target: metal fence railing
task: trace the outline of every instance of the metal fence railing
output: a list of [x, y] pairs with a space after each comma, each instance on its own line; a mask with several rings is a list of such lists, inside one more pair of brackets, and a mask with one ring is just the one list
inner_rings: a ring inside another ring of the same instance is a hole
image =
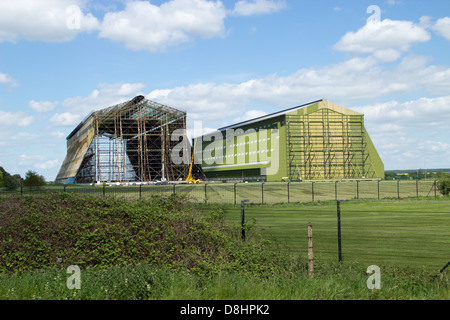
[[241, 200], [248, 199], [254, 203], [268, 204], [325, 201], [334, 200], [403, 198], [412, 197], [435, 197], [439, 195], [436, 181], [430, 180], [400, 181], [376, 180], [353, 180], [349, 181], [313, 181], [278, 183], [274, 182], [236, 183], [218, 183], [208, 182], [200, 184], [139, 185], [123, 186], [110, 185], [90, 186], [69, 185], [55, 186], [50, 185], [43, 187], [21, 187], [13, 191], [0, 191], [0, 195], [19, 195], [40, 194], [50, 192], [67, 192], [80, 193], [101, 196], [114, 196], [133, 200], [137, 200], [154, 195], [168, 196], [172, 194], [186, 195], [196, 201], [208, 203], [239, 204]]
[[355, 261], [369, 265], [382, 265], [401, 266], [414, 269], [441, 270], [450, 259], [450, 201], [445, 199], [435, 200], [417, 200], [403, 201], [381, 199], [383, 200], [349, 201], [332, 201], [320, 206], [309, 205], [289, 206], [269, 206], [251, 205], [251, 202], [240, 203], [241, 207], [229, 207], [226, 218], [228, 222], [242, 228], [248, 240], [254, 234], [263, 235], [279, 251], [285, 251], [294, 256], [308, 258], [308, 224], [312, 224], [314, 258], [318, 261], [341, 261], [350, 262]]

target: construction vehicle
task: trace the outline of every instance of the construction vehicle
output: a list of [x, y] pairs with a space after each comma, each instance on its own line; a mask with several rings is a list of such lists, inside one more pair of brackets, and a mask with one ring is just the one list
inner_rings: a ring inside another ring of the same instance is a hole
[[192, 151], [191, 161], [190, 164], [188, 177], [186, 178], [186, 182], [190, 184], [196, 184], [203, 183], [203, 180], [193, 178], [192, 174], [192, 170], [194, 162], [194, 156], [196, 147], [197, 139], [197, 137], [194, 142], [194, 147]]

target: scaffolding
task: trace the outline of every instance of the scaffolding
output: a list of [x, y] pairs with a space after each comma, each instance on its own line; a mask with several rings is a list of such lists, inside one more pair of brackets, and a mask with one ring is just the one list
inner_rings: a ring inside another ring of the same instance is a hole
[[187, 175], [188, 163], [174, 164], [171, 160], [171, 151], [179, 141], [172, 141], [169, 135], [179, 128], [186, 132], [186, 112], [151, 101], [142, 96], [137, 96], [132, 100], [92, 113], [67, 137], [68, 143], [68, 152], [55, 182], [62, 182], [70, 178], [74, 179], [74, 183], [152, 181], [171, 181], [184, 180]]
[[330, 109], [321, 109], [315, 112], [303, 115], [293, 114], [286, 114], [287, 131], [288, 171], [289, 179], [294, 180], [335, 179], [364, 178], [376, 174], [370, 169], [363, 115], [350, 115], [337, 112]]

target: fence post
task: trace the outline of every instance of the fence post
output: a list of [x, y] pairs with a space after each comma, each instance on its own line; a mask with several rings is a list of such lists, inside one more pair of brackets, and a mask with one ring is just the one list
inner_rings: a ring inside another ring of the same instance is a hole
[[262, 201], [261, 199], [263, 205], [264, 203], [264, 182], [262, 182], [261, 187], [261, 191]]
[[142, 198], [142, 189], [141, 191], [142, 187], [141, 189], [142, 185], [140, 183], [139, 188], [139, 200], [143, 199]]
[[435, 179], [434, 184], [434, 189], [435, 197], [437, 197], [437, 182]]
[[234, 203], [236, 206], [236, 187], [237, 183], [234, 183]]
[[418, 188], [418, 182], [420, 181], [416, 180], [416, 197], [418, 198], [419, 197]]
[[290, 203], [290, 182], [288, 182], [287, 185], [287, 193], [288, 203]]
[[241, 236], [243, 242], [245, 242], [245, 202], [246, 202], [250, 201], [247, 199], [245, 199], [241, 201]]
[[357, 180], [357, 198], [359, 201], [359, 180]]
[[341, 226], [340, 207], [340, 200], [338, 200], [337, 203], [337, 216], [338, 234], [338, 256], [339, 262], [342, 262], [342, 255], [341, 236]]
[[377, 181], [377, 186], [378, 200], [380, 200], [380, 180]]
[[173, 187], [173, 194], [175, 197], [176, 193], [176, 188], [175, 190], [176, 185], [174, 182]]
[[339, 199], [337, 197], [338, 194], [337, 191], [337, 187], [338, 181], [335, 181], [335, 200]]
[[312, 202], [314, 202], [314, 182], [312, 182]]
[[398, 199], [400, 199], [400, 186], [399, 188], [400, 184], [400, 180], [398, 180], [397, 183], [397, 191]]
[[106, 184], [103, 184], [103, 195], [105, 198], [106, 190]]
[[66, 185], [63, 186], [63, 191], [66, 192]]
[[312, 278], [314, 274], [314, 264], [313, 245], [312, 225], [312, 223], [310, 222], [308, 222], [308, 261], [309, 277]]
[[205, 183], [204, 193], [205, 195], [205, 205], [207, 202], [207, 184]]
[[20, 190], [20, 194], [22, 197], [23, 193], [23, 188], [21, 185]]

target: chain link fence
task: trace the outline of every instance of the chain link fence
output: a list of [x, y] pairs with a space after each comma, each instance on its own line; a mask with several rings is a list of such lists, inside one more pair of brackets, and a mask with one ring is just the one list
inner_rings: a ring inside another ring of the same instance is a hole
[[389, 200], [341, 201], [314, 205], [310, 204], [291, 206], [268, 206], [252, 205], [252, 201], [241, 204], [241, 208], [230, 207], [226, 218], [228, 222], [243, 229], [248, 240], [255, 234], [260, 234], [270, 241], [276, 251], [285, 251], [294, 256], [303, 258], [306, 263], [308, 256], [308, 224], [312, 223], [314, 261], [334, 261], [357, 262], [369, 265], [398, 266], [414, 269], [424, 269], [438, 273], [450, 260], [450, 201], [445, 199], [437, 200], [419, 200], [411, 199], [407, 201]]
[[436, 181], [430, 180], [403, 181], [373, 180], [354, 180], [350, 181], [314, 181], [279, 183], [212, 183], [193, 184], [139, 185], [120, 186], [114, 185], [87, 186], [73, 185], [34, 187], [22, 187], [13, 191], [0, 191], [0, 195], [17, 195], [38, 194], [48, 192], [66, 192], [81, 193], [102, 196], [113, 196], [133, 200], [137, 200], [156, 195], [164, 197], [174, 194], [185, 195], [195, 201], [208, 203], [239, 204], [244, 199], [248, 199], [254, 203], [266, 204], [311, 202], [335, 200], [366, 199], [396, 199], [414, 197], [435, 197], [439, 195]]

